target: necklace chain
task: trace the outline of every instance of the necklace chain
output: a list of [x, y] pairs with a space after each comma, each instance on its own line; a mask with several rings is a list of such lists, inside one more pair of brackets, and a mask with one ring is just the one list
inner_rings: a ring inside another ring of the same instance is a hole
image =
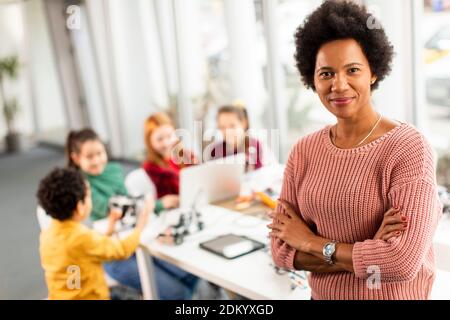
[[[380, 115], [378, 119], [375, 124], [365, 138], [364, 138], [354, 147], [358, 147], [359, 146], [370, 137], [373, 132], [378, 125], [381, 120], [382, 116], [381, 112]], [[335, 127], [335, 132], [333, 136], [333, 144], [336, 145], [337, 128], [337, 124]]]

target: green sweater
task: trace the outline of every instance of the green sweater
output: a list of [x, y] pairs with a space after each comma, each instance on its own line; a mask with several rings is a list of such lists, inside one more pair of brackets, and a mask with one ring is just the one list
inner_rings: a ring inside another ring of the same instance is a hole
[[[91, 220], [94, 221], [105, 218], [109, 215], [108, 208], [109, 200], [112, 196], [119, 195], [127, 195], [128, 193], [124, 183], [125, 179], [121, 165], [114, 162], [109, 162], [102, 174], [96, 176], [84, 173], [91, 186], [92, 198], [92, 205]], [[164, 209], [161, 201], [159, 199], [155, 204], [155, 211], [157, 214]]]
[[125, 180], [122, 168], [119, 163], [109, 162], [102, 174], [96, 176], [85, 173], [91, 187], [92, 197], [92, 207], [91, 220], [95, 221], [96, 220], [102, 219], [107, 217], [109, 213], [108, 208], [109, 199], [113, 196], [118, 195], [127, 195], [127, 191], [124, 182]]

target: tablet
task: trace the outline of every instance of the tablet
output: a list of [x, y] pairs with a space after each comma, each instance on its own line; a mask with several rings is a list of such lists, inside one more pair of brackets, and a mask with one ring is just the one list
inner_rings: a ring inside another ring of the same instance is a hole
[[227, 235], [222, 235], [206, 242], [200, 243], [200, 247], [204, 249], [227, 259], [233, 259], [247, 254], [263, 248], [266, 246], [262, 243], [254, 240], [247, 237], [233, 234], [225, 234]]

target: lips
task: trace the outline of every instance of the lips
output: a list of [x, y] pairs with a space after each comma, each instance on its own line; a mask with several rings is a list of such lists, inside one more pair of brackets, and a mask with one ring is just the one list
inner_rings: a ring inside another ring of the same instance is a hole
[[341, 106], [347, 105], [351, 103], [353, 101], [354, 97], [344, 97], [340, 98], [334, 98], [330, 99], [330, 102], [336, 105]]
[[94, 172], [102, 172], [104, 167], [100, 165], [96, 166], [91, 167], [91, 171]]

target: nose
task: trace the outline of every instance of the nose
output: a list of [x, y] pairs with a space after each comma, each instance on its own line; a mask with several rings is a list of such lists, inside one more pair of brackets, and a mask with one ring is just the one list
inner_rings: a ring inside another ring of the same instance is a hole
[[348, 84], [347, 77], [344, 75], [336, 74], [336, 75], [332, 83], [332, 89], [331, 87], [332, 92], [343, 92], [347, 90], [349, 86]]
[[168, 138], [164, 140], [162, 144], [163, 148], [167, 149], [171, 148], [173, 144], [173, 140], [170, 138]]
[[91, 162], [94, 167], [95, 165], [95, 167], [100, 165], [101, 162], [99, 157], [94, 157], [96, 158], [93, 158], [92, 162]]

